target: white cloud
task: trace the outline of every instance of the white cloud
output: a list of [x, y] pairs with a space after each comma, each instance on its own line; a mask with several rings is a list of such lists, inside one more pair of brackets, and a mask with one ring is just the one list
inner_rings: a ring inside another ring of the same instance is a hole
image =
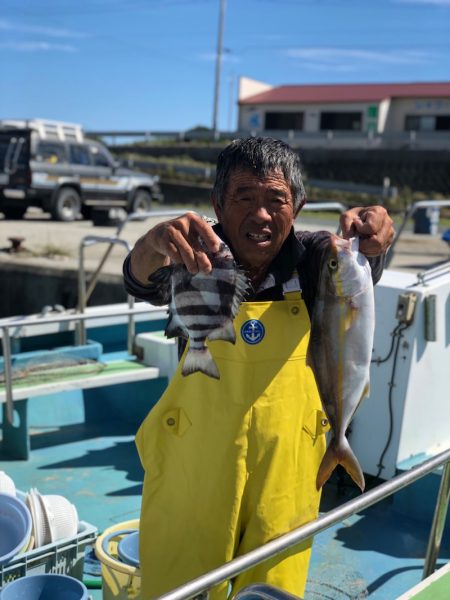
[[0, 48], [21, 52], [60, 52], [71, 53], [78, 52], [76, 48], [67, 44], [54, 44], [42, 41], [34, 42], [17, 42], [14, 41], [10, 42], [0, 42]]
[[87, 37], [87, 34], [72, 31], [65, 29], [52, 28], [46, 27], [21, 25], [4, 19], [0, 19], [0, 30], [5, 31], [24, 33], [30, 33], [36, 35], [40, 35], [48, 37], [71, 38], [69, 39], [78, 38], [83, 38]]
[[338, 65], [336, 64], [331, 65], [331, 64], [320, 63], [314, 62], [302, 61], [301, 66], [302, 68], [309, 69], [316, 71], [328, 71], [331, 69], [335, 72], [350, 72], [357, 71], [357, 67], [355, 65], [345, 64], [347, 65], [342, 64]]
[[428, 54], [424, 52], [413, 50], [409, 50], [382, 52], [378, 52], [355, 49], [344, 49], [328, 47], [316, 47], [312, 48], [291, 48], [282, 52], [287, 56], [296, 59], [300, 59], [308, 62], [318, 67], [321, 65], [325, 67], [345, 69], [350, 67], [354, 68], [357, 62], [367, 64], [367, 62], [376, 63], [393, 64], [424, 64], [429, 63], [432, 57]]

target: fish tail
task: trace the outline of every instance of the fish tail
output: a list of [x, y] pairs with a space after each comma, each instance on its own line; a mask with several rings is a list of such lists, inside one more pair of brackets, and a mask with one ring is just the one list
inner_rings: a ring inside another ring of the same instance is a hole
[[207, 346], [200, 349], [189, 348], [184, 360], [182, 370], [182, 374], [185, 376], [197, 372], [201, 372], [215, 379], [220, 379], [220, 375], [216, 364]]
[[365, 486], [365, 482], [363, 473], [358, 461], [351, 448], [345, 436], [339, 443], [334, 437], [328, 447], [320, 465], [316, 481], [316, 487], [319, 490], [329, 478], [338, 464], [342, 465], [351, 478], [361, 490], [363, 493]]

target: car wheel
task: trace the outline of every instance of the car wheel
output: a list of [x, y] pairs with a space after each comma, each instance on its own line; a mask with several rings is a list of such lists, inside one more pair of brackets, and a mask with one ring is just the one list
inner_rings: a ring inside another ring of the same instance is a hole
[[61, 189], [57, 194], [53, 201], [50, 212], [53, 218], [58, 221], [70, 222], [76, 219], [80, 213], [81, 205], [81, 199], [79, 193], [73, 188], [66, 187]]
[[152, 199], [150, 194], [144, 190], [138, 190], [135, 194], [130, 207], [130, 212], [147, 212], [151, 210]]
[[22, 218], [26, 212], [27, 211], [27, 207], [8, 206], [1, 207], [1, 212], [3, 212], [5, 219], [12, 220], [18, 220]]

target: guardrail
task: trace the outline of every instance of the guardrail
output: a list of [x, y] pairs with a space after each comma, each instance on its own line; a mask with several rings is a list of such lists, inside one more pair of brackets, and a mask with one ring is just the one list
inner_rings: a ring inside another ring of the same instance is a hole
[[[387, 148], [400, 149], [404, 148], [445, 149], [450, 148], [450, 143], [447, 131], [437, 131], [425, 132], [412, 130], [410, 131], [390, 132], [379, 133], [375, 131], [350, 131], [328, 130], [309, 132], [295, 129], [287, 130], [258, 130], [244, 129], [246, 130], [224, 131], [219, 132], [219, 138], [226, 140], [230, 140], [240, 137], [257, 136], [264, 135], [283, 140], [292, 145], [304, 148], [361, 148], [372, 149]], [[131, 130], [127, 131], [109, 130], [102, 131], [89, 131], [85, 133], [90, 136], [109, 138], [114, 145], [118, 137], [134, 139], [141, 138], [145, 141], [163, 140], [177, 142], [190, 141], [214, 142], [215, 138], [213, 130], [199, 131], [194, 130], [180, 131], [161, 131]]]
[[[109, 243], [109, 253], [114, 245], [120, 245], [126, 249], [128, 254], [131, 250], [131, 245], [126, 241], [116, 237], [98, 236], [94, 236], [90, 235], [83, 238], [80, 243], [79, 250], [78, 289], [78, 310], [79, 314], [83, 314], [85, 310], [88, 300], [94, 289], [99, 277], [100, 270], [106, 259], [105, 258], [91, 280], [88, 290], [86, 290], [86, 275], [84, 265], [84, 252], [85, 248], [101, 243]], [[127, 348], [129, 353], [132, 354], [132, 349], [134, 334], [134, 320], [131, 314], [129, 320], [127, 340]], [[86, 333], [84, 321], [80, 320], [78, 324], [76, 339], [76, 343], [81, 345], [86, 343]], [[127, 296], [129, 309], [132, 309], [134, 305], [134, 297], [128, 294]]]
[[430, 199], [416, 202], [410, 206], [406, 213], [400, 226], [398, 229], [394, 239], [386, 255], [386, 267], [388, 267], [393, 259], [394, 251], [396, 245], [409, 219], [415, 214], [417, 210], [425, 208], [438, 208], [450, 206], [450, 199], [438, 200], [434, 200]]
[[295, 546], [304, 540], [321, 532], [362, 510], [373, 505], [435, 470], [440, 466], [444, 467], [428, 544], [423, 573], [423, 579], [434, 570], [441, 543], [449, 501], [450, 487], [450, 448], [434, 457], [413, 468], [408, 472], [401, 474], [335, 509], [321, 516], [317, 519], [271, 541], [256, 549], [234, 559], [224, 565], [205, 574], [169, 592], [158, 597], [158, 600], [185, 600], [206, 592], [213, 587], [286, 550]]
[[10, 318], [0, 320], [0, 333], [4, 362], [4, 377], [6, 412], [6, 416], [9, 423], [13, 423], [13, 394], [11, 356], [11, 343], [10, 330], [19, 328], [23, 326], [29, 327], [72, 322], [84, 322], [88, 320], [125, 316], [134, 317], [135, 315], [149, 312], [148, 306], [134, 306], [127, 309], [120, 309], [116, 311], [110, 311], [103, 317], [97, 313], [93, 314], [80, 313], [60, 314], [57, 316], [44, 316], [32, 321], [28, 317], [20, 318]]

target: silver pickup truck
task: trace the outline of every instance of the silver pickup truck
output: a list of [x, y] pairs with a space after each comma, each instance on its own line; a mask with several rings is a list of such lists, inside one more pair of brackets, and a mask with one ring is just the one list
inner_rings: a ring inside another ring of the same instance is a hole
[[0, 120], [0, 210], [7, 219], [21, 219], [29, 206], [37, 206], [50, 213], [53, 219], [61, 221], [72, 221], [80, 215], [90, 219], [94, 211], [105, 211], [112, 208], [121, 208], [130, 213], [150, 210], [153, 201], [162, 202], [163, 198], [159, 185], [159, 177], [122, 168], [105, 146], [98, 142], [86, 138], [80, 125], [35, 119], [31, 120]]

